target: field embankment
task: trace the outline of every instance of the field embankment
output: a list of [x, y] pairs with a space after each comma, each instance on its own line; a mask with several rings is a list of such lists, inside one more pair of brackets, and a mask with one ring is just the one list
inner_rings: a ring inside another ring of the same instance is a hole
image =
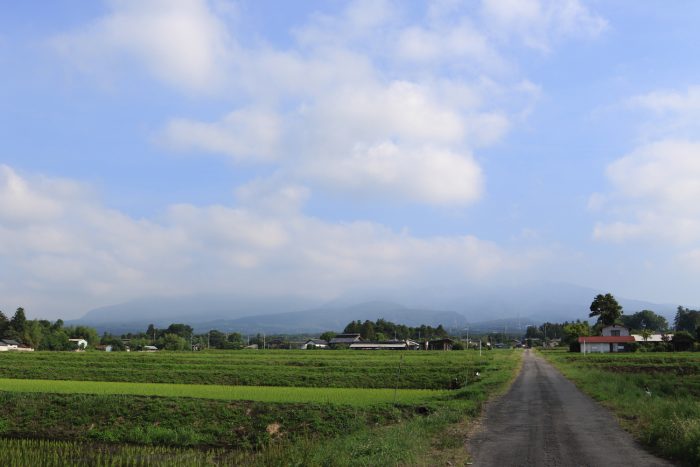
[[696, 353], [650, 353], [582, 354], [551, 351], [540, 352], [582, 390], [607, 407], [613, 410], [623, 427], [634, 435], [638, 440], [660, 456], [692, 465], [700, 465], [700, 355]]

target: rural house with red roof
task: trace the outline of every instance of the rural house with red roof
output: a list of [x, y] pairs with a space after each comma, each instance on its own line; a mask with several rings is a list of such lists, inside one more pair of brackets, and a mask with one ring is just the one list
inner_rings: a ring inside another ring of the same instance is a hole
[[607, 326], [603, 328], [600, 336], [584, 336], [577, 338], [581, 348], [581, 353], [598, 353], [619, 352], [630, 351], [631, 344], [635, 342], [635, 338], [630, 333], [626, 326], [616, 325]]

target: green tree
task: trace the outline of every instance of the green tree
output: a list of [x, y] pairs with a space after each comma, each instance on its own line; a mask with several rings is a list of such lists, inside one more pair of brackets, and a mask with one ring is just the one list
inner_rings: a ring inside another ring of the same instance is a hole
[[589, 323], [586, 321], [578, 321], [570, 323], [565, 323], [563, 327], [564, 339], [563, 337], [565, 343], [570, 344], [573, 342], [577, 342], [579, 337], [590, 336], [591, 331]]
[[700, 327], [700, 311], [690, 309], [678, 306], [674, 321], [674, 326], [676, 331], [685, 331], [691, 333], [695, 333], [697, 328]]
[[371, 321], [367, 320], [361, 326], [360, 332], [362, 339], [367, 340], [375, 340], [376, 336], [374, 325]]
[[24, 333], [25, 329], [26, 321], [27, 321], [24, 309], [19, 306], [10, 321], [10, 328], [14, 333], [16, 337], [21, 339]]
[[32, 320], [30, 321], [25, 321], [23, 333], [21, 335], [21, 340], [27, 345], [33, 348], [38, 349], [42, 341], [44, 333], [43, 329], [40, 323], [36, 320]]
[[673, 336], [671, 340], [674, 350], [681, 351], [686, 351], [692, 349], [694, 341], [693, 336], [689, 332], [685, 331], [676, 331]]
[[338, 334], [332, 331], [326, 331], [320, 335], [320, 339], [327, 341], [329, 341]]
[[653, 331], [664, 331], [668, 329], [668, 321], [663, 317], [650, 310], [644, 310], [632, 314], [621, 317], [623, 324], [630, 329], [635, 330], [649, 329]]
[[162, 348], [169, 350], [184, 350], [188, 348], [189, 344], [187, 340], [180, 336], [176, 334], [172, 333], [166, 333], [162, 339]]
[[645, 343], [646, 342], [651, 336], [653, 332], [652, 329], [648, 328], [644, 328], [640, 330], [640, 333]]
[[6, 316], [1, 310], [0, 313], [0, 338], [7, 337], [6, 334], [8, 331], [10, 326], [10, 322]]
[[598, 317], [598, 322], [605, 326], [613, 325], [619, 320], [623, 313], [622, 308], [612, 294], [608, 293], [604, 295], [600, 294], [596, 296], [590, 306], [590, 312], [589, 317]]

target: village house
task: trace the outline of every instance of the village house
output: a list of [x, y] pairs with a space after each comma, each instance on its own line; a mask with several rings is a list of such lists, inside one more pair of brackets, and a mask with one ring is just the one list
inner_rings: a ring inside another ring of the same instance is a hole
[[338, 334], [332, 338], [329, 342], [329, 346], [348, 346], [353, 343], [361, 341], [361, 335], [353, 333], [351, 334]]
[[376, 342], [367, 341], [355, 342], [350, 344], [349, 348], [355, 350], [418, 350], [421, 346], [416, 342], [407, 338], [407, 340], [381, 341], [374, 341]]
[[641, 335], [636, 334], [632, 334], [636, 342], [641, 343], [659, 343], [672, 340], [674, 334], [670, 333], [663, 334], [658, 333], [649, 335], [646, 339]]
[[20, 344], [16, 341], [9, 339], [2, 339], [4, 340], [0, 340], [0, 351], [4, 351], [17, 350]]
[[578, 341], [581, 346], [581, 353], [597, 353], [622, 352], [630, 350], [630, 344], [635, 343], [635, 337], [631, 336], [628, 328], [615, 324], [603, 328], [600, 336], [583, 336], [578, 338]]
[[302, 344], [300, 348], [304, 350], [311, 349], [324, 349], [328, 348], [329, 343], [325, 340], [321, 339], [310, 339]]
[[453, 339], [447, 338], [443, 338], [441, 339], [437, 339], [426, 342], [426, 350], [436, 350], [447, 351], [452, 350], [454, 343]]

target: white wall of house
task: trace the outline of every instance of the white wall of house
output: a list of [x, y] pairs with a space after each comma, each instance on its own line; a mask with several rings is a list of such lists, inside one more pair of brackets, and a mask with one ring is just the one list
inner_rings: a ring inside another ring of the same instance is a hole
[[607, 326], [602, 329], [601, 334], [603, 336], [629, 336], [630, 334], [629, 329], [623, 326], [615, 325]]

